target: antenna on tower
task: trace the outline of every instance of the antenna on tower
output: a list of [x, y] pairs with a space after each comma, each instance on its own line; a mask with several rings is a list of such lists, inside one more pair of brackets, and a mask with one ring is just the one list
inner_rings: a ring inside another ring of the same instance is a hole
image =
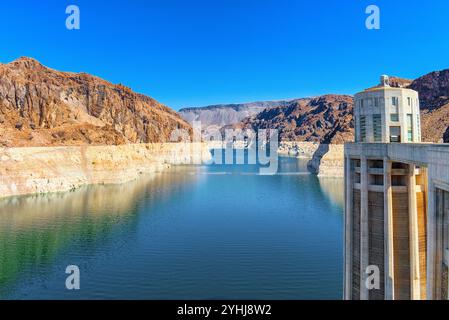
[[390, 86], [390, 80], [388, 75], [382, 75], [380, 78], [380, 82], [381, 86], [388, 87]]

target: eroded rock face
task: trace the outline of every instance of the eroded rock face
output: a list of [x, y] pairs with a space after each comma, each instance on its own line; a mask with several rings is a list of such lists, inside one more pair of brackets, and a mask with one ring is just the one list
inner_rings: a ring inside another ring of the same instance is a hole
[[317, 151], [314, 154], [312, 158], [308, 163], [308, 167], [310, 171], [316, 174], [320, 177], [327, 177], [340, 178], [344, 177], [344, 145], [338, 144], [321, 144]]
[[122, 85], [115, 85], [99, 78], [83, 73], [75, 73], [61, 72], [47, 68], [32, 58], [21, 58], [8, 64], [0, 64], [0, 146], [43, 146], [97, 144], [117, 145], [129, 143], [169, 142], [170, 135], [175, 128], [191, 130], [190, 125], [179, 117], [177, 113], [149, 97], [136, 93]]
[[5, 197], [30, 194], [68, 191], [84, 185], [95, 184], [118, 184], [134, 180], [144, 174], [150, 174], [163, 171], [170, 165], [201, 163], [211, 160], [211, 156], [207, 145], [200, 143], [187, 144], [183, 143], [151, 143], [149, 144], [131, 144], [115, 146], [73, 146], [30, 148], [0, 148], [0, 198]]
[[413, 81], [413, 83], [408, 87], [419, 92], [421, 103], [421, 107], [424, 109], [431, 109], [438, 108], [449, 103], [449, 68], [447, 70], [432, 72], [421, 77]]
[[433, 109], [424, 109], [421, 111], [422, 131], [422, 140], [425, 142], [430, 142], [439, 143], [444, 141], [449, 142], [447, 138], [445, 138], [445, 133], [449, 128], [449, 104]]
[[422, 112], [422, 129], [423, 141], [428, 142], [449, 142], [449, 139], [446, 134], [447, 130], [449, 130], [449, 69], [441, 71], [433, 72], [416, 79], [409, 87], [419, 92]]
[[289, 106], [268, 109], [260, 113], [254, 117], [247, 118], [240, 124], [236, 126], [240, 128], [263, 129], [279, 129], [280, 139], [286, 141], [302, 141], [340, 144], [346, 142], [353, 141], [354, 132], [353, 134], [354, 126], [352, 117], [353, 107], [353, 97], [345, 95], [327, 95], [319, 97], [295, 100]]

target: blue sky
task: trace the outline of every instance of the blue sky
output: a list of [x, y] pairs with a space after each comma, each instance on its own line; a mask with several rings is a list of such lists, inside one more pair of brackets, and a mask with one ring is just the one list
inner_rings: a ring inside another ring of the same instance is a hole
[[[0, 62], [7, 63], [21, 56], [30, 56], [55, 69], [93, 74], [115, 83], [121, 83], [150, 96], [176, 109], [188, 106], [292, 98], [331, 93], [354, 93], [377, 82], [379, 75], [383, 73], [414, 78], [431, 71], [449, 68], [449, 2], [445, 0], [422, 1], [418, 0], [315, 0], [311, 1], [259, 0], [124, 0], [95, 1], [89, 0], [21, 1], [2, 2], [0, 6]], [[81, 11], [81, 30], [71, 32], [65, 28], [65, 7], [70, 4], [77, 4]], [[381, 30], [367, 30], [365, 26], [365, 8], [372, 3], [381, 8]]]

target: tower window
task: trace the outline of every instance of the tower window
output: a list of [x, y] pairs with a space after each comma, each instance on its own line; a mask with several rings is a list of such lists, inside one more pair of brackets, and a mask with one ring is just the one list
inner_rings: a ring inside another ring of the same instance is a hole
[[361, 142], [366, 142], [366, 116], [360, 116], [360, 134]]
[[377, 142], [381, 142], [382, 138], [382, 130], [381, 115], [379, 114], [374, 114], [373, 117], [373, 127], [374, 141]]
[[398, 105], [394, 105], [393, 103], [393, 106], [391, 108], [390, 120], [393, 122], [398, 122], [399, 120], [399, 109]]
[[413, 115], [411, 114], [407, 114], [407, 127], [408, 137], [408, 141], [411, 142], [413, 141]]
[[399, 114], [397, 113], [394, 113], [390, 114], [390, 120], [393, 122], [398, 122], [399, 120]]
[[415, 120], [417, 120], [416, 123], [417, 132], [419, 141], [421, 140], [421, 135], [420, 120], [420, 116], [418, 113], [416, 116], [417, 119]]
[[392, 113], [398, 114], [399, 113], [399, 109], [397, 105], [393, 105], [391, 109], [392, 110], [391, 114]]
[[401, 141], [401, 127], [397, 126], [391, 126], [390, 129], [390, 142], [395, 143], [400, 143]]
[[398, 97], [392, 97], [392, 105], [395, 106], [399, 106], [399, 101]]

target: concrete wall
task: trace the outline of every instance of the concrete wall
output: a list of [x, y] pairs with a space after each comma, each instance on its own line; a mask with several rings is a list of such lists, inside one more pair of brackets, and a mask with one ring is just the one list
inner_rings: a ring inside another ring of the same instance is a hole
[[370, 191], [372, 192], [368, 192], [368, 215], [369, 223], [368, 221], [369, 229], [369, 264], [378, 266], [380, 273], [380, 289], [375, 289], [369, 291], [369, 300], [383, 300], [385, 296], [384, 265], [385, 265], [384, 236], [384, 197], [383, 193]]
[[[379, 209], [373, 207], [375, 202], [371, 192], [382, 192], [385, 198], [384, 205], [384, 233], [385, 299], [441, 299], [447, 297], [447, 266], [449, 262], [449, 253], [443, 250], [445, 245], [442, 236], [443, 224], [442, 220], [444, 203], [442, 194], [449, 193], [449, 144], [377, 144], [371, 143], [361, 144], [345, 144], [346, 170], [345, 180], [346, 216], [345, 230], [346, 236], [345, 250], [354, 254], [345, 253], [345, 279], [352, 279], [353, 286], [349, 286], [345, 280], [345, 298], [356, 298], [360, 290], [362, 298], [375, 298], [374, 294], [363, 292], [364, 288], [354, 288], [355, 281], [352, 277], [358, 275], [364, 266], [363, 262], [368, 251], [369, 264], [374, 262], [371, 258], [380, 252], [371, 238], [370, 228], [377, 229], [369, 217]], [[383, 186], [380, 180], [372, 185], [368, 176], [383, 175]], [[368, 165], [383, 160], [383, 168]], [[360, 262], [350, 261], [360, 255]], [[368, 200], [364, 197], [368, 193]], [[360, 283], [364, 280], [361, 276]], [[368, 232], [365, 230], [368, 224]], [[354, 245], [360, 246], [361, 250]]]
[[411, 285], [410, 280], [410, 251], [409, 243], [410, 245], [409, 232], [409, 219], [408, 196], [406, 193], [394, 193], [392, 201], [393, 201], [393, 245], [394, 249], [393, 253], [394, 257], [394, 290], [395, 300], [410, 300]]

